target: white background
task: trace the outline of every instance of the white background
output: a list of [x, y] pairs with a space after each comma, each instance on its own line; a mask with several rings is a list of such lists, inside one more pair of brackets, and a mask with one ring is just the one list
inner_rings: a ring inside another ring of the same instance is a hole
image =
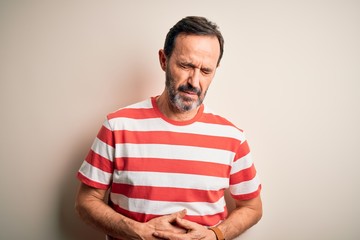
[[155, 1], [10, 1], [0, 1], [0, 190], [0, 239], [60, 240], [103, 239], [103, 235], [82, 223], [76, 216], [73, 207], [78, 182], [75, 175], [107, 113], [129, 104], [161, 93], [164, 85], [164, 75], [158, 63], [157, 52], [162, 47], [167, 31], [181, 18], [190, 15], [204, 15], [219, 25], [225, 38], [225, 51], [223, 60], [207, 96], [206, 104], [231, 120], [246, 131], [263, 184], [264, 216], [260, 223], [239, 238], [245, 240], [360, 239], [359, 217], [360, 213], [360, 143], [360, 2], [346, 0], [314, 1], [232, 1], [190, 0], [174, 1], [159, 0]]

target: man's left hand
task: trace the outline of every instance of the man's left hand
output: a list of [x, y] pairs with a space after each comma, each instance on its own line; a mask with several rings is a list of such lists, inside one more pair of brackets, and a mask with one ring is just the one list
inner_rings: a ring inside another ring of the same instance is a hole
[[212, 231], [205, 227], [201, 225], [194, 222], [189, 221], [189, 220], [178, 218], [176, 218], [176, 222], [178, 226], [182, 228], [187, 230], [187, 232], [185, 233], [173, 233], [165, 231], [155, 231], [154, 236], [160, 239], [177, 240], [194, 240], [192, 239], [200, 240], [198, 239], [205, 240], [216, 240], [216, 236], [215, 235]]

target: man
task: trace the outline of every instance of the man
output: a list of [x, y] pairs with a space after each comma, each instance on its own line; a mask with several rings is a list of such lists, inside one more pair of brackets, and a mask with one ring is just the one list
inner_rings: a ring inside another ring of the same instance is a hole
[[[224, 40], [216, 25], [201, 17], [186, 17], [177, 23], [167, 34], [164, 47], [159, 53], [160, 64], [166, 75], [166, 87], [161, 95], [121, 109], [108, 115], [89, 153], [78, 172], [78, 177], [81, 181], [76, 203], [76, 208], [80, 216], [87, 222], [106, 233], [109, 239], [203, 239], [210, 240], [235, 238], [260, 220], [262, 213], [260, 194], [261, 187], [244, 134], [230, 122], [212, 112], [202, 103], [222, 57]], [[223, 191], [228, 188], [236, 203], [236, 207], [228, 217]], [[110, 193], [108, 203], [104, 203], [109, 189]]]

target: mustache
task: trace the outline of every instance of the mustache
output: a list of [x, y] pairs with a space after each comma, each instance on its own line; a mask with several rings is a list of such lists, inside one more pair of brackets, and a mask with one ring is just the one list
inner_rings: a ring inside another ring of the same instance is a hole
[[199, 96], [201, 95], [201, 90], [198, 88], [191, 86], [193, 85], [187, 84], [185, 85], [180, 85], [178, 88], [178, 90], [184, 92], [188, 92], [196, 94]]

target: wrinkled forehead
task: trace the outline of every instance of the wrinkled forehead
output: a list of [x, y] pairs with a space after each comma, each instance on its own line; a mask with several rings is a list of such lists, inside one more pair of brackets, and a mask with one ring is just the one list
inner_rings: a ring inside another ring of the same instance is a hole
[[198, 58], [212, 62], [216, 64], [220, 55], [220, 45], [216, 36], [208, 35], [196, 35], [182, 34], [177, 37], [175, 41], [174, 51], [172, 55], [176, 58]]

